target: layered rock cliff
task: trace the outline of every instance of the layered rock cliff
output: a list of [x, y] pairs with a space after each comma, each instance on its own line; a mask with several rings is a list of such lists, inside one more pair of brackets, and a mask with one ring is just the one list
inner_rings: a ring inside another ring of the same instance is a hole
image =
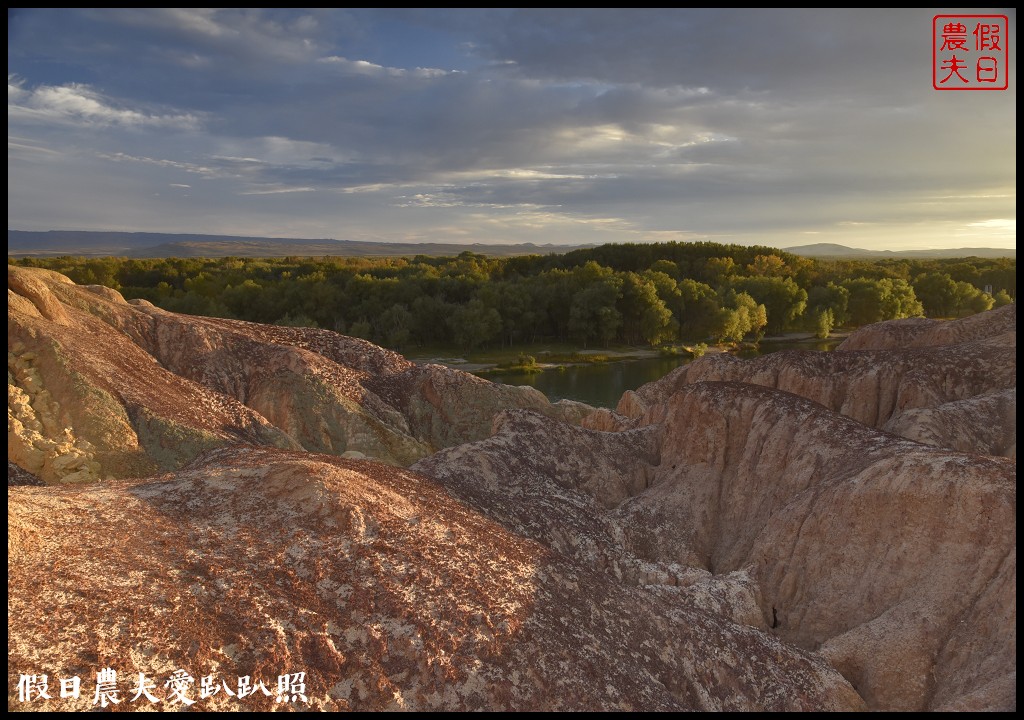
[[911, 442], [870, 428], [789, 393], [741, 383], [703, 382], [686, 386], [638, 420], [633, 430], [608, 433], [560, 425], [538, 415], [511, 413], [500, 418], [493, 438], [439, 452], [412, 468], [440, 480], [454, 495], [507, 526], [628, 584], [660, 585], [673, 597], [762, 630], [824, 656], [850, 680], [870, 707], [903, 710], [941, 709], [968, 697], [981, 706], [1006, 709], [1015, 703], [1015, 463], [1006, 459], [968, 455]]
[[[674, 371], [663, 378], [624, 395], [614, 415], [604, 411], [587, 422], [593, 428], [610, 429], [626, 427], [652, 407], [686, 385], [706, 381], [731, 381], [768, 387], [800, 395], [869, 426], [890, 431], [919, 441], [987, 455], [1015, 456], [1015, 390], [1016, 384], [1015, 305], [953, 322], [913, 319], [876, 324], [855, 332], [834, 352], [784, 351], [745, 361], [726, 354], [709, 355]], [[996, 423], [989, 414], [994, 410], [999, 414]]]

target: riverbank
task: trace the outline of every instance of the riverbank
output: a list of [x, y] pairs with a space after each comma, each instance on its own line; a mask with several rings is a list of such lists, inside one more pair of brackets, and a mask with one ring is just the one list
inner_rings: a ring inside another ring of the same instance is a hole
[[[418, 364], [434, 363], [476, 374], [515, 371], [525, 373], [596, 364], [612, 363], [666, 357], [695, 358], [700, 355], [728, 352], [743, 354], [761, 354], [757, 346], [753, 343], [708, 345], [701, 352], [694, 343], [681, 343], [660, 347], [619, 345], [608, 348], [585, 348], [563, 343], [536, 343], [498, 349], [489, 349], [463, 355], [452, 352], [452, 348], [423, 348], [407, 353], [409, 359]], [[849, 335], [852, 330], [836, 330], [825, 340], [817, 339], [811, 332], [793, 332], [763, 338], [759, 343], [768, 346], [769, 352], [779, 344], [791, 349], [831, 349]], [[535, 363], [531, 366], [522, 361], [531, 356]]]
[[611, 349], [585, 349], [568, 346], [534, 346], [526, 345], [497, 351], [491, 350], [470, 354], [464, 357], [438, 354], [410, 353], [407, 358], [418, 364], [435, 363], [477, 374], [520, 367], [526, 364], [522, 362], [524, 356], [534, 358], [534, 367], [540, 371], [565, 367], [627, 361], [660, 356], [660, 350], [648, 346], [622, 347]]

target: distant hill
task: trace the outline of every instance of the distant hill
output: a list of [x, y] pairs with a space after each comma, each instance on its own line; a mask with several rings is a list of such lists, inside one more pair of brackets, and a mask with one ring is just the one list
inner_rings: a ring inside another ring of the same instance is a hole
[[885, 250], [881, 251], [854, 248], [832, 243], [820, 243], [808, 245], [783, 248], [782, 249], [793, 254], [806, 257], [841, 259], [880, 259], [884, 258], [927, 259], [970, 257], [990, 258], [1007, 257], [1015, 258], [1015, 249], [997, 248], [967, 248], [896, 251]]
[[[341, 240], [165, 233], [79, 231], [28, 231], [8, 230], [8, 255], [14, 257], [69, 255], [92, 256], [122, 256], [144, 258], [179, 257], [227, 257], [343, 256], [352, 257], [454, 256], [466, 251], [497, 257], [520, 255], [563, 253], [596, 245], [445, 243], [396, 243]], [[804, 257], [844, 259], [917, 258], [926, 259], [960, 257], [1015, 257], [1015, 249], [987, 248], [966, 248], [935, 250], [877, 251], [854, 248], [832, 243], [821, 243], [781, 249]]]
[[145, 258], [172, 257], [226, 257], [341, 256], [352, 257], [413, 256], [417, 255], [446, 256], [456, 255], [466, 251], [492, 256], [503, 256], [559, 253], [588, 246], [537, 245], [532, 243], [491, 245], [486, 244], [408, 243], [367, 242], [325, 239], [270, 238], [191, 234], [74, 231], [53, 231], [41, 232], [8, 230], [8, 256], [50, 256], [54, 255], [121, 256]]

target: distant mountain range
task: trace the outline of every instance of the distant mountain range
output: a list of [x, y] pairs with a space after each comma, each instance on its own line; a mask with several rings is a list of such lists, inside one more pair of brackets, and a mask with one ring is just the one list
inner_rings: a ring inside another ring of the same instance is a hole
[[[144, 258], [177, 257], [227, 257], [342, 256], [351, 257], [454, 256], [466, 251], [497, 257], [520, 255], [562, 253], [593, 245], [445, 243], [398, 243], [321, 239], [274, 238], [218, 235], [164, 233], [78, 231], [28, 231], [8, 230], [8, 255], [13, 257], [68, 255], [97, 256], [122, 256]], [[831, 243], [820, 243], [781, 249], [794, 254], [807, 257], [844, 259], [985, 257], [1015, 257], [1015, 249], [987, 248], [967, 248], [932, 250], [882, 251], [859, 249]]]
[[411, 256], [454, 256], [466, 251], [492, 256], [503, 256], [559, 253], [590, 246], [540, 245], [531, 243], [511, 244], [386, 243], [342, 240], [248, 237], [217, 235], [81, 231], [49, 231], [43, 232], [8, 230], [8, 256], [51, 256], [55, 255], [120, 256], [144, 258], [175, 257], [227, 257], [340, 256], [352, 257]]
[[966, 248], [895, 251], [885, 250], [879, 251], [854, 248], [832, 243], [820, 243], [808, 245], [781, 248], [787, 252], [801, 256], [828, 259], [880, 259], [884, 258], [923, 259], [930, 259], [964, 257], [976, 257], [987, 258], [1008, 257], [1015, 258], [1015, 249], [997, 248]]

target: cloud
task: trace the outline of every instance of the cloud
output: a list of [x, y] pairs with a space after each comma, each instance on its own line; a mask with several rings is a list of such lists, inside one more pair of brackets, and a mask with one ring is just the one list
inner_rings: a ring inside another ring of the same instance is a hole
[[318, 188], [312, 187], [287, 187], [277, 186], [275, 187], [262, 187], [255, 189], [246, 190], [241, 193], [243, 195], [265, 195], [282, 194], [302, 192], [316, 192]]
[[458, 73], [459, 71], [417, 67], [410, 69], [383, 66], [364, 60], [351, 60], [338, 56], [330, 56], [317, 59], [318, 62], [326, 64], [342, 72], [354, 75], [401, 77], [428, 78], [435, 78]]
[[213, 167], [186, 162], [143, 156], [130, 155], [125, 153], [118, 152], [116, 153], [97, 153], [96, 157], [101, 159], [119, 163], [137, 163], [165, 168], [175, 169], [208, 177], [215, 177], [219, 174], [217, 169]]
[[[65, 184], [44, 180], [66, 163], [125, 178], [151, 193], [201, 177], [203, 193], [164, 193], [168, 210], [154, 213], [154, 222], [230, 223], [302, 228], [400, 239], [413, 233], [500, 232], [507, 238], [548, 225], [555, 240], [591, 231], [629, 239], [726, 235], [752, 239], [766, 232], [845, 232], [922, 223], [930, 218], [962, 228], [1015, 213], [1015, 93], [937, 93], [930, 88], [929, 47], [911, 28], [930, 30], [931, 11], [509, 10], [41, 10], [17, 11], [9, 24], [9, 161], [42, 192]], [[95, 201], [117, 210], [123, 185], [109, 182], [118, 192]]]
[[128, 107], [128, 103], [120, 102], [104, 96], [88, 86], [74, 83], [60, 86], [40, 85], [30, 89], [25, 88], [23, 82], [9, 77], [8, 92], [8, 110], [9, 122], [21, 122], [67, 124], [90, 126], [101, 126], [146, 127], [188, 130], [199, 128], [199, 117], [190, 113], [158, 113]]
[[1010, 219], [1004, 218], [999, 218], [995, 219], [989, 219], [981, 221], [968, 223], [968, 227], [975, 227], [1015, 233], [1016, 227], [1016, 222], [1015, 218]]
[[[477, 24], [473, 44], [475, 53], [512, 73], [552, 79], [593, 80], [619, 85], [638, 84], [648, 87], [707, 87], [720, 92], [759, 91], [840, 95], [870, 85], [895, 91], [914, 70], [918, 48], [910, 39], [909, 29], [920, 27], [924, 37], [929, 37], [932, 11], [894, 10], [876, 11], [801, 9], [723, 9], [679, 10], [622, 8], [581, 11], [566, 9], [523, 9], [506, 12], [499, 22], [487, 21]], [[452, 13], [437, 13], [433, 21], [439, 24], [451, 21]]]
[[319, 22], [316, 10], [297, 12], [250, 9], [153, 8], [85, 11], [84, 15], [102, 26], [129, 28], [134, 32], [169, 39], [184, 52], [200, 53], [209, 57], [231, 57], [253, 59], [297, 62], [314, 58], [318, 51]]
[[63, 153], [45, 146], [36, 140], [14, 136], [9, 136], [8, 141], [8, 146], [9, 158], [19, 156], [28, 157], [33, 156], [38, 157], [39, 155], [59, 157]]

